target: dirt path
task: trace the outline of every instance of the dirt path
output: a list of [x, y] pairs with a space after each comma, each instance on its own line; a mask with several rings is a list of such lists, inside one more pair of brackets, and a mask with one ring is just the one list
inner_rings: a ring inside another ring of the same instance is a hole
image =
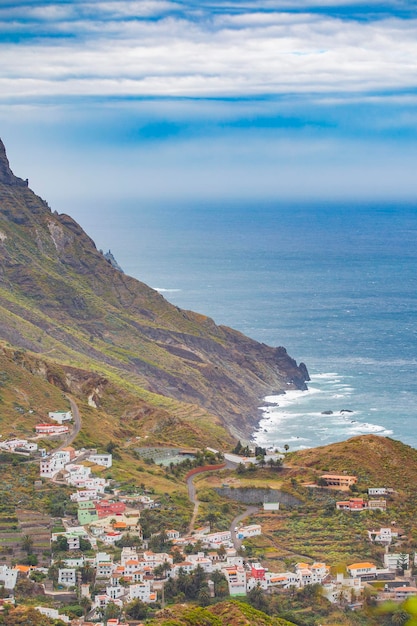
[[194, 477], [198, 474], [193, 475], [188, 477], [186, 481], [188, 492], [188, 496], [190, 500], [194, 505], [193, 513], [190, 522], [188, 532], [191, 533], [193, 532], [198, 512], [199, 506], [199, 502], [196, 496], [196, 490], [193, 481]]
[[219, 469], [223, 469], [225, 465], [220, 466], [213, 466], [213, 468], [206, 466], [203, 468], [194, 470], [192, 475], [187, 476], [186, 481], [188, 492], [188, 496], [190, 500], [194, 505], [193, 513], [191, 519], [188, 530], [189, 534], [193, 532], [195, 523], [197, 517], [199, 506], [199, 502], [196, 495], [196, 489], [193, 481], [195, 477], [199, 474], [211, 471], [218, 471]]

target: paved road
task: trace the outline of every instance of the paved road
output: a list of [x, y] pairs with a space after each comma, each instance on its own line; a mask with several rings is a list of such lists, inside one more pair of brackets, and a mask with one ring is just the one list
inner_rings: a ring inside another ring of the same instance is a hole
[[79, 410], [77, 405], [73, 399], [69, 396], [66, 396], [70, 403], [73, 417], [73, 427], [71, 431], [60, 446], [54, 449], [53, 452], [56, 452], [70, 445], [74, 441], [81, 429], [82, 422]]
[[240, 522], [245, 518], [258, 512], [260, 507], [252, 505], [246, 508], [244, 512], [234, 518], [231, 523], [230, 528], [231, 535], [232, 541], [236, 550], [240, 549], [243, 540], [238, 539], [236, 535], [235, 528], [238, 524]]

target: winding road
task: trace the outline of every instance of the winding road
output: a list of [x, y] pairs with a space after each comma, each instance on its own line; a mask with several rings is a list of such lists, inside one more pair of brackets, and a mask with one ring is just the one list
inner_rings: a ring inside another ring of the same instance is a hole
[[258, 512], [260, 507], [259, 506], [251, 505], [245, 509], [242, 513], [235, 517], [232, 521], [230, 527], [231, 536], [233, 544], [236, 550], [240, 549], [243, 540], [238, 539], [235, 529], [238, 523], [242, 521], [245, 518]]
[[[193, 512], [189, 526], [188, 531], [190, 534], [193, 532], [199, 508], [199, 502], [197, 498], [195, 485], [194, 484], [194, 479], [198, 474], [210, 471], [209, 467], [205, 467], [186, 477], [186, 483], [188, 491], [188, 496], [194, 507]], [[252, 505], [247, 507], [244, 511], [233, 519], [230, 526], [231, 537], [235, 548], [237, 550], [241, 547], [242, 541], [236, 537], [235, 528], [243, 519], [256, 513], [259, 511], [260, 507]], [[213, 470], [218, 469], [213, 467]]]
[[66, 396], [70, 403], [72, 413], [73, 417], [73, 427], [71, 431], [61, 444], [59, 447], [55, 448], [52, 452], [57, 452], [70, 445], [74, 441], [81, 429], [82, 422], [79, 410], [77, 405], [73, 399], [69, 396]]

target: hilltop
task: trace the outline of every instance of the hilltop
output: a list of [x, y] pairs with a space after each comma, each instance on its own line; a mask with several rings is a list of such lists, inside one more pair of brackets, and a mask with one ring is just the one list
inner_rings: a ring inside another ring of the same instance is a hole
[[152, 428], [162, 422], [164, 439], [177, 438], [191, 430], [191, 443], [208, 441], [213, 425], [217, 441], [231, 442], [231, 435], [249, 437], [257, 423], [259, 400], [268, 393], [304, 387], [309, 374], [303, 364], [297, 365], [283, 347], [271, 347], [259, 343], [230, 328], [217, 325], [208, 317], [173, 306], [156, 291], [122, 272], [97, 248], [92, 240], [70, 216], [51, 211], [48, 205], [29, 188], [27, 181], [15, 176], [9, 166], [4, 146], [0, 141], [0, 338], [4, 357], [28, 371], [30, 375], [42, 378], [65, 392], [71, 392], [87, 405], [106, 415], [117, 415], [114, 434], [123, 422], [129, 435], [140, 429], [145, 416], [152, 415]]
[[417, 474], [417, 450], [399, 441], [384, 437], [373, 435], [363, 435], [354, 437], [342, 442], [295, 452], [290, 455], [287, 460], [288, 465], [313, 471], [318, 474], [331, 472], [357, 475], [360, 482], [373, 486], [386, 486], [400, 492], [413, 485]]

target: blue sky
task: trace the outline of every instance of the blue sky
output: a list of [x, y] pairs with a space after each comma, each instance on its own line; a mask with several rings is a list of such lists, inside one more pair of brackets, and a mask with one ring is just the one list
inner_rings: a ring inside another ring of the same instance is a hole
[[82, 212], [92, 202], [134, 198], [149, 201], [208, 198], [384, 199], [415, 200], [417, 195], [417, 12], [415, 2], [370, 2], [330, 0], [215, 0], [211, 1], [131, 0], [52, 1], [2, 0], [0, 7], [0, 135], [6, 144], [13, 169], [59, 211]]

